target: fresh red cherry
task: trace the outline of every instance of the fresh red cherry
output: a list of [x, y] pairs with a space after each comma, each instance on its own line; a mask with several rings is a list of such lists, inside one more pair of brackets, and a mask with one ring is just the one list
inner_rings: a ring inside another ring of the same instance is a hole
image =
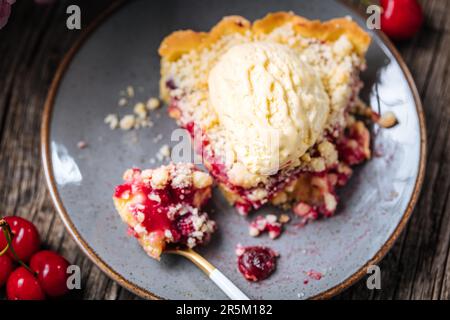
[[397, 40], [403, 40], [411, 38], [417, 33], [423, 24], [424, 18], [422, 9], [417, 0], [381, 0], [380, 4], [383, 10], [381, 17], [381, 29], [391, 38]]
[[0, 257], [0, 288], [6, 283], [9, 276], [12, 273], [13, 269], [13, 262], [11, 258], [7, 255], [5, 254], [1, 256]]
[[7, 296], [9, 300], [45, 300], [45, 295], [36, 277], [28, 270], [24, 267], [20, 267], [11, 273], [8, 279], [6, 288]]
[[36, 272], [39, 283], [41, 287], [48, 296], [53, 297], [59, 297], [64, 295], [68, 292], [67, 281], [68, 277], [67, 270], [69, 264], [65, 258], [52, 251], [45, 250], [37, 253], [31, 258], [30, 265], [31, 269]]
[[[39, 234], [35, 226], [29, 221], [19, 217], [12, 216], [10, 217], [5, 217], [4, 219], [9, 225], [11, 229], [12, 233], [12, 246], [18, 257], [18, 258], [24, 262], [28, 262], [32, 255], [38, 251], [40, 246], [40, 239]], [[0, 251], [7, 246], [7, 242], [4, 234], [0, 231]], [[8, 254], [11, 258], [15, 258], [11, 251], [12, 250], [8, 250]]]

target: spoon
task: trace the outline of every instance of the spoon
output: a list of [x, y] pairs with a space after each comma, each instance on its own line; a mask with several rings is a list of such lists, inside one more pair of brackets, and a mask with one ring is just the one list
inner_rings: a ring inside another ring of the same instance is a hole
[[251, 300], [235, 285], [221, 272], [214, 266], [199, 254], [193, 250], [188, 248], [171, 248], [163, 251], [166, 253], [179, 255], [184, 257], [188, 259], [192, 262], [204, 272], [230, 299], [235, 300]]

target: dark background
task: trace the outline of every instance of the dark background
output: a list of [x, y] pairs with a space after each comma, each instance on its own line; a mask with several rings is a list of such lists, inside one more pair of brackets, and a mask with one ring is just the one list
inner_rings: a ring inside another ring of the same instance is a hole
[[[46, 246], [61, 253], [72, 263], [79, 265], [83, 273], [82, 290], [72, 292], [67, 299], [136, 299], [137, 297], [109, 279], [82, 253], [65, 229], [53, 206], [46, 188], [40, 160], [40, 141], [39, 132], [44, 102], [51, 81], [58, 65], [64, 55], [78, 37], [81, 31], [68, 31], [66, 27], [66, 7], [71, 4], [79, 4], [82, 12], [82, 30], [100, 12], [113, 1], [99, 0], [71, 1], [57, 0], [51, 5], [37, 5], [31, 0], [19, 0], [14, 4], [8, 25], [0, 31], [0, 215], [19, 215], [31, 220], [36, 224]], [[450, 55], [450, 24], [447, 0], [421, 0], [426, 17], [426, 23], [420, 34], [410, 41], [397, 45], [415, 79], [425, 110], [428, 133], [427, 171], [420, 199], [409, 223], [392, 249], [380, 264], [382, 276], [382, 289], [373, 291], [367, 290], [364, 279], [334, 299], [450, 299], [450, 200], [450, 83], [449, 79]], [[4, 291], [0, 289], [0, 299], [4, 299]], [[345, 1], [356, 4], [362, 1]]]

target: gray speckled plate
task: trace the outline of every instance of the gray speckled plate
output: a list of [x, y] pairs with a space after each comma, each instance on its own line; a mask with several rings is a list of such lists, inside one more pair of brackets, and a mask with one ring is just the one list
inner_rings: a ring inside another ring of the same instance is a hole
[[[104, 15], [104, 19], [69, 53], [58, 72], [48, 97], [42, 130], [42, 154], [49, 187], [56, 206], [69, 230], [88, 256], [111, 277], [127, 288], [146, 298], [159, 297], [174, 299], [221, 299], [226, 297], [204, 274], [188, 261], [180, 257], [164, 256], [160, 262], [148, 258], [135, 240], [126, 235], [126, 227], [115, 212], [111, 198], [114, 186], [120, 183], [122, 171], [130, 166], [149, 167], [157, 165], [149, 163], [163, 144], [171, 144], [170, 135], [176, 124], [167, 117], [165, 107], [155, 113], [153, 127], [130, 132], [112, 131], [102, 122], [106, 114], [113, 113], [124, 114], [132, 110], [117, 105], [119, 92], [131, 84], [137, 89], [135, 101], [158, 95], [159, 63], [157, 49], [164, 36], [177, 29], [207, 30], [225, 15], [239, 14], [253, 20], [273, 11], [290, 10], [310, 18], [327, 19], [351, 14], [362, 26], [364, 21], [342, 4], [333, 1], [267, 0], [199, 0], [193, 1], [165, 0], [161, 1], [134, 1]], [[340, 192], [341, 204], [335, 217], [315, 222], [301, 228], [290, 225], [280, 239], [273, 241], [266, 237], [252, 238], [247, 235], [247, 223], [216, 193], [212, 201], [213, 215], [220, 228], [210, 245], [198, 250], [253, 299], [301, 299], [313, 297], [327, 298], [347, 287], [364, 275], [368, 264], [376, 262], [386, 253], [406, 223], [418, 196], [424, 170], [425, 132], [420, 102], [409, 73], [390, 43], [382, 36], [374, 34], [374, 40], [367, 55], [368, 69], [362, 76], [365, 83], [363, 98], [383, 111], [391, 110], [396, 114], [400, 124], [392, 129], [375, 132], [375, 158], [358, 169], [349, 184]], [[234, 247], [239, 243], [246, 245], [268, 245], [281, 254], [277, 270], [269, 279], [257, 284], [247, 282], [236, 270]], [[323, 273], [321, 280], [308, 279], [306, 273], [311, 270]], [[90, 145], [85, 149], [77, 149], [77, 143], [82, 139]], [[274, 212], [270, 207], [259, 212]], [[163, 140], [154, 141], [160, 133]], [[377, 102], [376, 90], [381, 98]]]

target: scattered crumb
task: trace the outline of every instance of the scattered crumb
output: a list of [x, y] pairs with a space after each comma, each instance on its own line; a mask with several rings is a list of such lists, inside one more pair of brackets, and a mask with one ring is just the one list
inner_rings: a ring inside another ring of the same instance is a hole
[[163, 156], [168, 157], [170, 156], [170, 149], [168, 145], [163, 145], [160, 150], [160, 152]]
[[398, 121], [394, 113], [390, 111], [389, 111], [387, 112], [386, 112], [382, 115], [381, 116], [377, 122], [381, 127], [386, 128], [390, 128], [394, 126], [398, 123]]
[[147, 110], [145, 106], [142, 102], [138, 102], [140, 103], [135, 104], [134, 109], [134, 113], [141, 119], [146, 119], [147, 117]]
[[[123, 130], [127, 130], [152, 127], [154, 125], [149, 116], [149, 111], [154, 110], [160, 107], [160, 99], [153, 97], [146, 102], [135, 102], [133, 109], [133, 114], [128, 114], [120, 117], [116, 114], [110, 114], [105, 117], [104, 122], [109, 125], [110, 129], [113, 130], [119, 128]], [[135, 98], [135, 90], [133, 86], [129, 85], [126, 89], [119, 92], [119, 96], [118, 105], [124, 107], [130, 105], [130, 99]], [[144, 91], [144, 87], [140, 86], [136, 88], [139, 91]], [[155, 143], [162, 139], [162, 136], [155, 140]], [[160, 115], [156, 113], [156, 118], [160, 118]]]
[[141, 125], [140, 126], [144, 128], [149, 127], [153, 127], [154, 124], [150, 119], [146, 118], [144, 119], [138, 119], [139, 121], [137, 122]]
[[126, 106], [127, 104], [127, 99], [122, 97], [122, 98], [119, 99], [118, 104], [120, 106]]
[[289, 215], [285, 214], [281, 214], [278, 219], [279, 222], [283, 224], [287, 223], [291, 220], [290, 219]]
[[163, 145], [158, 152], [156, 156], [159, 161], [164, 161], [162, 160], [166, 159], [170, 157], [170, 147], [167, 145]]
[[128, 97], [133, 98], [135, 94], [133, 86], [129, 86], [126, 88], [126, 92], [128, 96]]
[[135, 116], [133, 115], [125, 115], [120, 121], [119, 125], [121, 130], [129, 130], [135, 127], [136, 121]]
[[150, 98], [147, 102], [147, 108], [150, 110], [155, 110], [160, 107], [160, 103], [159, 99], [158, 99], [154, 97]]
[[119, 124], [119, 119], [117, 115], [115, 114], [110, 114], [106, 116], [104, 120], [104, 123], [108, 124], [111, 130], [113, 130], [117, 128]]
[[307, 271], [306, 274], [307, 274], [309, 278], [316, 280], [318, 280], [322, 279], [323, 275], [321, 272], [313, 270], [309, 270], [311, 271]]
[[277, 216], [270, 214], [264, 217], [262, 216], [258, 216], [250, 223], [249, 228], [249, 235], [253, 237], [257, 237], [264, 232], [268, 232], [271, 239], [275, 239], [279, 237], [282, 231], [282, 224], [277, 221]]
[[264, 232], [268, 232], [270, 239], [274, 239], [278, 238], [281, 234], [283, 230], [282, 225], [290, 221], [290, 217], [286, 214], [280, 215], [278, 219], [277, 216], [273, 214], [269, 214], [265, 216], [258, 216], [250, 223], [249, 228], [249, 235], [253, 237], [257, 237]]
[[88, 145], [86, 141], [82, 140], [81, 140], [77, 143], [77, 147], [80, 149], [83, 149], [87, 147]]

